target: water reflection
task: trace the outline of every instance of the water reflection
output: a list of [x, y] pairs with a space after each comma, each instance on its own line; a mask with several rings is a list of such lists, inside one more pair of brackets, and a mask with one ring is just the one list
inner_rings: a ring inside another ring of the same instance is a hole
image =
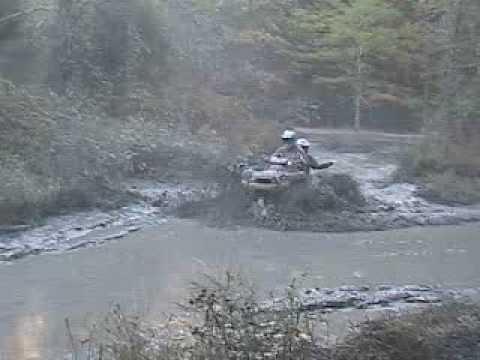
[[6, 351], [6, 353], [0, 353], [0, 360], [42, 360], [46, 358], [42, 354], [41, 350], [45, 341], [47, 324], [46, 317], [42, 314], [33, 314], [28, 316], [24, 316], [17, 318], [13, 326], [12, 336], [6, 338], [4, 347], [2, 346]]

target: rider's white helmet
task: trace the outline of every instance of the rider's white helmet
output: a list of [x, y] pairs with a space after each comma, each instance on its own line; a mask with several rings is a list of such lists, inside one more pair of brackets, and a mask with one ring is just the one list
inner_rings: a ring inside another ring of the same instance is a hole
[[310, 143], [307, 139], [303, 138], [297, 140], [297, 145], [301, 146], [302, 147], [310, 147]]
[[293, 139], [297, 138], [296, 137], [296, 135], [295, 131], [291, 130], [285, 130], [282, 134], [281, 138], [284, 140]]

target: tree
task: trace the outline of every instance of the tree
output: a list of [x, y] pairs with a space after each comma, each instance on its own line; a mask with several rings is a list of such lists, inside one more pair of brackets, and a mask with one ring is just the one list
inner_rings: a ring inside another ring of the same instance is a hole
[[328, 48], [321, 56], [327, 56], [336, 60], [340, 76], [353, 89], [354, 99], [354, 128], [358, 131], [361, 127], [361, 109], [362, 103], [368, 103], [365, 96], [367, 92], [377, 90], [386, 84], [375, 76], [378, 71], [384, 71], [387, 64], [399, 59], [407, 57], [404, 61], [408, 61], [408, 52], [418, 44], [415, 34], [415, 26], [404, 17], [402, 12], [384, 0], [356, 0], [350, 3], [341, 3], [338, 7], [324, 15], [327, 29], [325, 38]]
[[414, 65], [418, 51], [421, 46], [420, 33], [416, 23], [417, 2], [413, 0], [354, 0], [349, 2], [341, 1], [265, 1], [255, 3], [253, 14], [249, 15], [247, 24], [239, 34], [243, 40], [258, 49], [267, 49], [264, 59], [263, 65], [283, 76], [294, 92], [298, 94], [306, 89], [311, 92], [312, 102], [323, 105], [315, 107], [324, 115], [328, 112], [349, 116], [345, 110], [340, 111], [338, 102], [331, 99], [346, 99], [341, 102], [353, 102], [354, 127], [358, 130], [361, 126], [362, 107], [373, 106], [370, 101], [373, 97], [398, 104], [405, 108], [416, 91], [418, 66]]
[[160, 80], [161, 67], [165, 64], [168, 50], [168, 43], [165, 33], [163, 5], [153, 0], [145, 0], [140, 3], [133, 0], [102, 1], [88, 0], [59, 0], [56, 20], [50, 37], [55, 39], [50, 62], [52, 66], [49, 76], [50, 84], [60, 94], [78, 94], [105, 99], [109, 98], [121, 101], [137, 83], [152, 84]]

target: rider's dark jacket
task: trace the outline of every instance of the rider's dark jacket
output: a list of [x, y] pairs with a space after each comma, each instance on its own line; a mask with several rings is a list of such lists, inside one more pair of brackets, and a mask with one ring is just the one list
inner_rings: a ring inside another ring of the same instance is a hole
[[308, 166], [308, 162], [307, 155], [298, 145], [294, 144], [285, 144], [276, 150], [273, 154], [274, 157], [281, 158], [285, 158], [292, 162], [292, 164], [301, 170], [304, 170]]

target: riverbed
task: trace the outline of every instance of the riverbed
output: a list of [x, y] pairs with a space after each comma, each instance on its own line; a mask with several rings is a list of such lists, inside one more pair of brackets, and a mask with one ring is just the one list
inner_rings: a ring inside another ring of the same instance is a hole
[[277, 289], [283, 287], [289, 280], [305, 272], [309, 274], [306, 286], [331, 287], [342, 285], [417, 284], [455, 288], [480, 288], [480, 224], [437, 227], [419, 227], [381, 232], [363, 232], [339, 234], [295, 232], [278, 232], [255, 228], [215, 229], [194, 221], [172, 219], [164, 224], [131, 234], [125, 238], [100, 247], [85, 248], [62, 254], [47, 254], [23, 259], [0, 267], [0, 358], [9, 360], [60, 359], [69, 348], [63, 319], [69, 317], [75, 336], [84, 336], [84, 328], [107, 311], [112, 304], [120, 304], [125, 310], [147, 315], [151, 318], [161, 318], [163, 312], [174, 310], [176, 301], [184, 295], [188, 282], [203, 272], [218, 272], [226, 268], [242, 271], [257, 283], [261, 289]]
[[[330, 214], [330, 220], [326, 217], [314, 218], [312, 222], [290, 227], [296, 230], [323, 231], [352, 231], [385, 230], [423, 225], [455, 225], [471, 222], [480, 221], [480, 205], [470, 206], [449, 206], [432, 203], [419, 196], [418, 186], [414, 184], [396, 182], [395, 175], [399, 157], [411, 146], [421, 141], [422, 137], [418, 135], [406, 135], [314, 129], [299, 129], [299, 133], [309, 138], [312, 142], [311, 153], [319, 162], [334, 161], [335, 165], [326, 170], [317, 171], [312, 175], [321, 181], [324, 174], [328, 176], [337, 175], [347, 176], [357, 183], [359, 190], [366, 199], [366, 207], [350, 211]], [[174, 181], [163, 182], [152, 179], [130, 179], [124, 183], [125, 192], [132, 199], [131, 203], [119, 209], [104, 210], [90, 209], [44, 219], [42, 224], [25, 230], [11, 233], [3, 233], [0, 227], [0, 263], [14, 261], [28, 256], [51, 252], [63, 252], [85, 247], [101, 245], [110, 241], [125, 237], [129, 233], [161, 224], [182, 204], [212, 199], [217, 195], [221, 186], [214, 181], [178, 179]], [[228, 206], [237, 207], [234, 200]], [[200, 212], [207, 212], [200, 206]], [[351, 204], [353, 209], [357, 204]]]

